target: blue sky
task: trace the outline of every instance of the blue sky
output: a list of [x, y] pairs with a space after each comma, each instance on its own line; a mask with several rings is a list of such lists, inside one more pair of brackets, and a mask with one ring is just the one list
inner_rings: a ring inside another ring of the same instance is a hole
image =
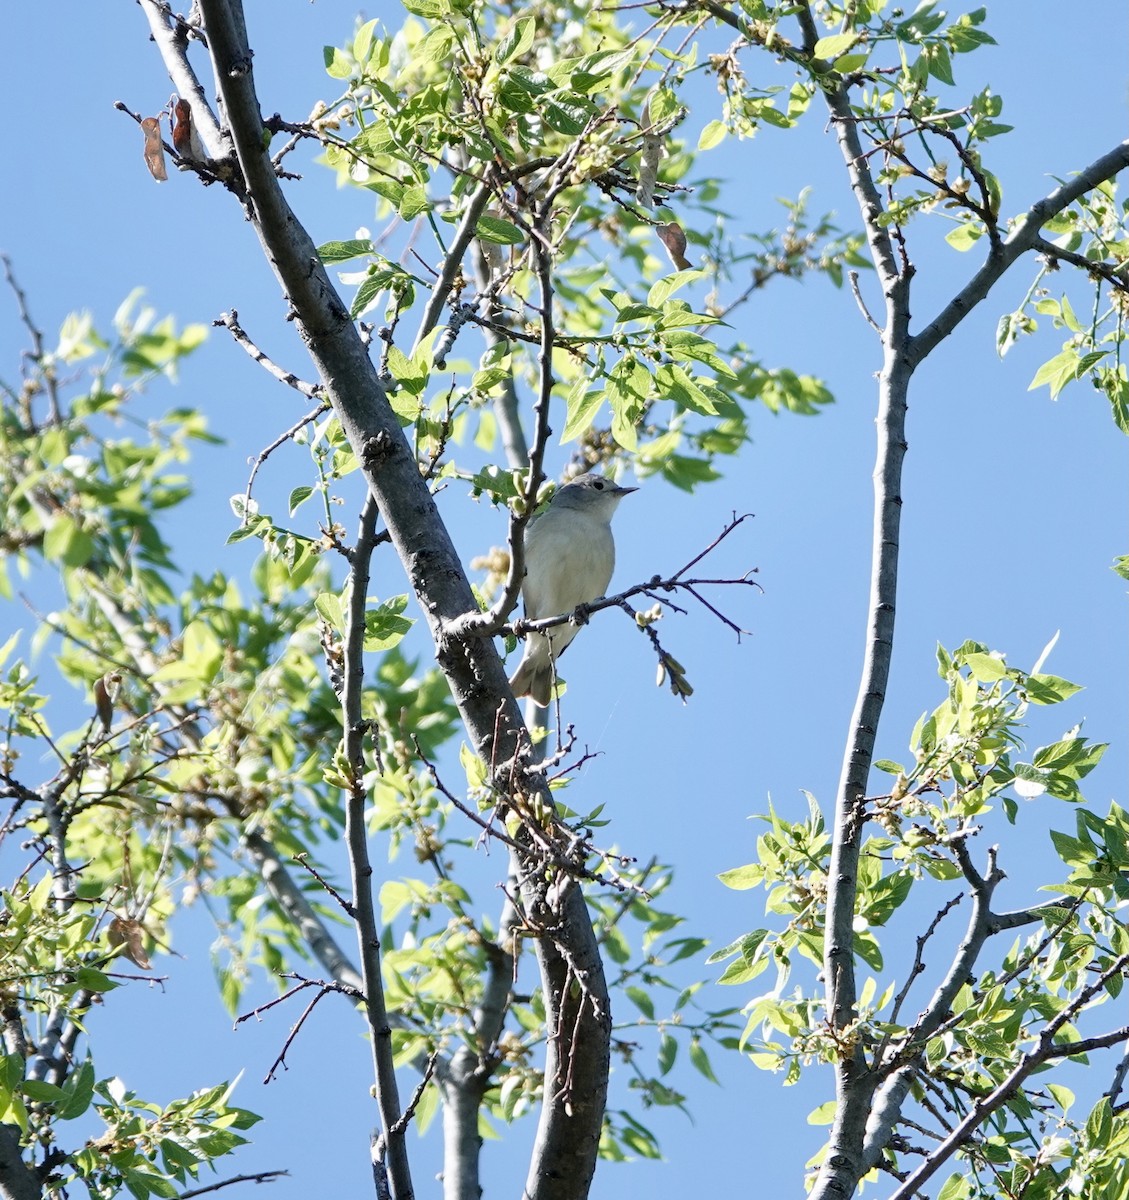
[[[618, 585], [669, 572], [709, 543], [734, 511], [756, 514], [717, 556], [717, 575], [756, 569], [765, 593], [732, 600], [728, 611], [753, 634], [741, 642], [702, 613], [664, 621], [664, 643], [687, 667], [696, 692], [686, 707], [656, 688], [649, 648], [615, 611], [592, 623], [570, 653], [570, 714], [585, 745], [599, 754], [575, 785], [574, 808], [606, 803], [611, 839], [642, 860], [656, 854], [679, 872], [667, 903], [688, 915], [687, 929], [720, 945], [761, 922], [761, 895], [724, 890], [715, 875], [749, 860], [766, 803], [798, 817], [808, 789], [830, 810], [861, 659], [868, 576], [877, 342], [845, 290], [780, 283], [753, 298], [733, 319], [764, 362], [823, 376], [838, 402], [816, 419], [755, 414], [752, 444], [720, 482], [690, 498], [653, 481], [617, 515]], [[898, 644], [878, 755], [899, 759], [917, 715], [940, 701], [933, 646], [977, 638], [1028, 667], [1057, 630], [1062, 634], [1048, 668], [1087, 687], [1062, 713], [1033, 714], [1032, 741], [1049, 741], [1083, 718], [1088, 736], [1114, 745], [1084, 789], [1093, 809], [1126, 797], [1129, 657], [1123, 586], [1108, 564], [1126, 551], [1126, 446], [1097, 393], [1076, 384], [1055, 401], [1026, 387], [1061, 339], [1047, 330], [999, 361], [994, 348], [995, 321], [1022, 298], [1033, 272], [1022, 268], [919, 370], [911, 397]], [[94, 6], [10, 5], [0, 20], [6, 119], [0, 131], [4, 202], [0, 233], [40, 325], [50, 333], [69, 309], [88, 307], [104, 329], [121, 300], [138, 285], [158, 312], [207, 323], [230, 307], [270, 354], [300, 374], [309, 374], [257, 242], [231, 197], [177, 175], [159, 188], [143, 172], [138, 130], [112, 103], [149, 113], [163, 106], [171, 90], [138, 8], [126, 3]], [[289, 1056], [290, 1070], [266, 1088], [259, 1082], [298, 1011], [232, 1029], [211, 985], [206, 921], [185, 922], [165, 987], [119, 991], [99, 1019], [99, 1065], [160, 1100], [247, 1070], [236, 1099], [268, 1117], [237, 1170], [289, 1168], [269, 1196], [368, 1195], [369, 1061], [360, 1024], [344, 1006], [323, 1008]], [[992, 145], [1007, 213], [1022, 208], [1125, 136], [1127, 12], [1120, 0], [1093, 0], [1066, 24], [1061, 3], [991, 4], [988, 25], [1001, 44], [958, 62], [964, 92], [992, 85], [1017, 131]], [[713, 1060], [725, 1088], [683, 1074], [694, 1124], [677, 1112], [651, 1113], [668, 1161], [600, 1170], [593, 1193], [598, 1200], [746, 1188], [795, 1191], [821, 1136], [804, 1118], [827, 1095], [819, 1078], [787, 1090], [742, 1060]], [[194, 504], [169, 532], [184, 569], [244, 569], [246, 552], [223, 545], [232, 524], [228, 498], [245, 487], [248, 459], [302, 414], [301, 401], [263, 374], [219, 330], [185, 366], [178, 389], [153, 388], [152, 409], [199, 404], [228, 443], [196, 458]], [[786, 222], [776, 199], [813, 185], [812, 212], [837, 209], [842, 229], [858, 223], [835, 148], [815, 113], [800, 132], [727, 143], [704, 168], [731, 178], [726, 204], [756, 230]], [[322, 67], [321, 45], [346, 38], [357, 10], [337, 0], [247, 6], [263, 110], [300, 118], [334, 90]], [[308, 162], [290, 198], [319, 244], [374, 222], [369, 197], [339, 192], [329, 174]], [[915, 328], [926, 322], [976, 265], [976, 251], [960, 257], [941, 244], [943, 230], [914, 226]], [[468, 560], [504, 536], [499, 515], [448, 492], [441, 503]], [[1006, 907], [1029, 901], [1051, 854], [1042, 834], [1013, 854], [1002, 825]], [[533, 1129], [531, 1122], [485, 1149], [486, 1194], [515, 1191]], [[11, 379], [25, 339], [11, 303], [0, 300], [0, 373]], [[302, 481], [300, 453], [273, 461], [260, 483], [264, 505]], [[416, 1160], [417, 1192], [427, 1196], [438, 1161], [434, 1135]], [[28, 615], [16, 605], [0, 607], [0, 641]], [[1068, 829], [1073, 815], [1047, 800], [1046, 822]], [[395, 26], [400, 9], [381, 3], [364, 11]], [[744, 1002], [745, 993], [714, 990], [709, 1006]]]

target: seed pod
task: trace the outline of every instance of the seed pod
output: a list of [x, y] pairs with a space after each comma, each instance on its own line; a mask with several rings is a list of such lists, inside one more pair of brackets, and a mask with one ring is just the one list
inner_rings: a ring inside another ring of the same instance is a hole
[[144, 136], [144, 147], [143, 151], [146, 164], [153, 178], [159, 182], [166, 181], [168, 177], [164, 157], [164, 152], [159, 119], [150, 117], [142, 119], [141, 126]]
[[691, 268], [691, 264], [685, 256], [685, 252], [687, 245], [687, 237], [681, 226], [676, 221], [657, 226], [656, 231], [667, 251], [675, 268], [679, 270], [686, 270]]

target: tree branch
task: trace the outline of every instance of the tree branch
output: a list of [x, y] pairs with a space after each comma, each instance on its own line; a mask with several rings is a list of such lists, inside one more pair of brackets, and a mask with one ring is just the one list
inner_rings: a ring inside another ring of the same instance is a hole
[[1097, 159], [1075, 176], [1035, 203], [1015, 220], [1013, 232], [997, 247], [991, 248], [983, 265], [932, 321], [911, 339], [905, 353], [912, 369], [929, 355], [971, 312], [988, 294], [999, 279], [1023, 254], [1040, 247], [1042, 229], [1046, 222], [1097, 186], [1129, 167], [1129, 139]]
[[[942, 982], [923, 1011], [906, 1033], [901, 1047], [894, 1048], [894, 1059], [905, 1053], [906, 1047], [915, 1047], [913, 1054], [917, 1058], [918, 1048], [935, 1032], [945, 1019], [959, 990], [968, 981], [984, 943], [993, 932], [990, 903], [993, 892], [1005, 876], [996, 866], [994, 847], [989, 853], [989, 868], [986, 876], [981, 876], [974, 869], [963, 841], [959, 840], [952, 844], [970, 887], [973, 905], [965, 935]], [[862, 1168], [864, 1173], [876, 1165], [893, 1134], [901, 1113], [901, 1107], [915, 1072], [913, 1068], [899, 1069], [878, 1089], [867, 1125], [862, 1154]]]
[[4, 1200], [43, 1200], [43, 1184], [34, 1170], [24, 1162], [21, 1152], [19, 1128], [13, 1125], [0, 1124], [0, 1197]]
[[171, 81], [178, 94], [190, 101], [193, 124], [209, 157], [214, 160], [225, 158], [231, 153], [230, 142], [224, 137], [201, 84], [187, 57], [188, 31], [173, 13], [170, 5], [159, 0], [138, 0], [148, 22], [153, 40], [157, 45]]
[[365, 622], [370, 561], [375, 542], [377, 514], [376, 500], [370, 494], [365, 503], [360, 530], [351, 563], [342, 706], [345, 728], [344, 749], [349, 775], [346, 803], [345, 833], [352, 883], [352, 907], [357, 933], [376, 1084], [376, 1097], [381, 1119], [382, 1146], [395, 1200], [410, 1200], [413, 1193], [392, 1048], [391, 1031], [384, 995], [379, 935], [373, 899], [372, 868], [368, 852], [365, 810], [368, 792], [363, 742], [367, 727], [362, 719]]
[[238, 0], [203, 0], [207, 33], [228, 118], [252, 201], [255, 230], [286, 294], [323, 383], [350, 442], [439, 647], [439, 661], [451, 681], [454, 695], [480, 754], [487, 762], [505, 764], [519, 747], [520, 718], [512, 701], [502, 720], [497, 719], [498, 704], [509, 694], [503, 667], [491, 642], [478, 638], [472, 648], [449, 645], [444, 633], [447, 623], [477, 607], [459, 557], [442, 522], [399, 423], [378, 380], [366, 348], [318, 258], [314, 244], [285, 199], [265, 148], [248, 48], [233, 14]]
[[[910, 268], [900, 270], [890, 236], [880, 219], [883, 206], [861, 146], [844, 85], [840, 81], [824, 93], [840, 148], [862, 217], [870, 251], [886, 301], [877, 426], [871, 577], [864, 661], [837, 793], [825, 938], [824, 972], [828, 1015], [834, 1027], [845, 1030], [856, 1017], [857, 990], [854, 968], [854, 921], [865, 795], [892, 657], [900, 533], [902, 465], [906, 449], [905, 424], [908, 385], [912, 370], [903, 353], [908, 336]], [[837, 1112], [825, 1158], [812, 1200], [852, 1194], [863, 1171], [861, 1157], [876, 1079], [868, 1070], [860, 1042], [838, 1062], [836, 1073]], [[815, 32], [814, 19], [806, 3], [799, 15], [809, 53]]]
[[508, 897], [503, 908], [497, 940], [484, 946], [487, 959], [486, 975], [481, 998], [473, 1016], [474, 1045], [462, 1044], [448, 1063], [440, 1065], [436, 1071], [443, 1100], [444, 1163], [443, 1178], [444, 1200], [480, 1200], [482, 1193], [479, 1169], [481, 1138], [479, 1131], [479, 1109], [498, 1061], [497, 1046], [508, 1010], [514, 971], [513, 943], [517, 912]]
[[285, 385], [294, 389], [307, 398], [324, 402], [324, 392], [320, 385], [311, 384], [279, 366], [257, 345], [250, 338], [239, 322], [237, 310], [233, 308], [229, 312], [223, 313], [212, 322], [213, 326], [226, 328], [236, 343], [255, 362], [274, 378]]
[[475, 236], [478, 221], [491, 195], [490, 185], [484, 182], [480, 184], [469, 200], [451, 245], [445, 254], [439, 277], [434, 284], [417, 332], [413, 353], [421, 341], [438, 323], [452, 286], [461, 268], [466, 250]]
[[[516, 789], [553, 807], [544, 779], [522, 763], [518, 752], [528, 741], [495, 646], [486, 635], [453, 640], [445, 634], [450, 622], [477, 609], [473, 592], [398, 419], [388, 403], [365, 346], [319, 260], [315, 246], [286, 201], [267, 149], [239, 0], [202, 0], [206, 31], [222, 104], [247, 188], [252, 221], [265, 254], [280, 281], [321, 380], [350, 443], [435, 640], [439, 665], [446, 675], [475, 751], [490, 767], [493, 784], [503, 796]], [[610, 1032], [603, 972], [583, 897], [573, 882], [548, 884], [536, 853], [522, 852], [526, 910], [546, 935], [538, 940], [551, 1028], [574, 1031], [567, 1041], [558, 1038], [549, 1057], [547, 1109], [552, 1111], [529, 1184], [533, 1200], [576, 1194], [593, 1170], [600, 1133]], [[573, 1085], [571, 1098], [556, 1095], [565, 1062]], [[573, 987], [582, 979], [584, 1004], [577, 1005]]]
[[1072, 1021], [1103, 988], [1110, 979], [1124, 971], [1129, 959], [1127, 954], [1120, 956], [1088, 987], [1082, 991], [1073, 1003], [1066, 1006], [1042, 1030], [1035, 1048], [1022, 1056], [1016, 1066], [998, 1086], [976, 1102], [973, 1108], [920, 1166], [891, 1195], [887, 1200], [911, 1200], [919, 1190], [970, 1137], [990, 1115], [1015, 1095], [1026, 1078], [1039, 1067], [1045, 1063], [1124, 1043], [1129, 1039], [1129, 1025], [1095, 1037], [1057, 1043], [1053, 1040], [1059, 1030]]
[[278, 1178], [288, 1177], [290, 1172], [282, 1170], [275, 1170], [235, 1176], [206, 1186], [182, 1192], [178, 1195], [178, 1200], [192, 1200], [196, 1197], [218, 1191], [227, 1187], [243, 1183], [252, 1183], [259, 1184], [273, 1181]]

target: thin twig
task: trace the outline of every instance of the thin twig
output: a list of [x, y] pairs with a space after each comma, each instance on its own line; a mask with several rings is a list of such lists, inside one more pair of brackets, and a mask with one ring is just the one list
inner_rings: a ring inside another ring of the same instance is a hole
[[341, 895], [333, 885], [328, 882], [310, 862], [306, 853], [302, 852], [294, 856], [294, 861], [298, 863], [313, 876], [322, 887], [326, 891], [333, 897], [350, 918], [355, 918], [356, 914], [353, 906], [347, 898]]
[[[250, 500], [255, 480], [260, 469], [271, 455], [283, 445], [292, 440], [303, 428], [317, 420], [320, 416], [332, 410], [328, 401], [323, 401], [318, 407], [304, 415], [301, 419], [280, 435], [255, 457], [245, 490], [246, 499]], [[248, 519], [250, 506], [248, 505], [244, 513], [244, 525]]]
[[882, 334], [882, 328], [870, 313], [861, 292], [858, 271], [852, 270], [847, 273], [852, 292], [858, 306], [864, 318], [877, 333]]
[[289, 1172], [285, 1170], [268, 1171], [234, 1176], [210, 1185], [182, 1192], [178, 1195], [178, 1200], [186, 1200], [217, 1191], [232, 1185], [243, 1183], [254, 1183], [258, 1184], [270, 1182], [278, 1178], [289, 1177]]
[[10, 258], [5, 254], [0, 254], [0, 260], [3, 264], [5, 278], [16, 300], [19, 315], [32, 340], [31, 358], [38, 368], [47, 393], [48, 405], [48, 420], [51, 425], [59, 424], [62, 419], [58, 390], [58, 383], [54, 370], [46, 364], [42, 332], [31, 317], [25, 294], [15, 278]]
[[325, 388], [320, 384], [313, 384], [301, 379], [292, 372], [286, 371], [275, 363], [248, 335], [238, 321], [238, 312], [234, 308], [222, 314], [212, 322], [213, 327], [222, 327], [228, 330], [237, 344], [247, 353], [249, 357], [278, 381], [295, 390], [307, 398], [320, 401], [327, 407]]

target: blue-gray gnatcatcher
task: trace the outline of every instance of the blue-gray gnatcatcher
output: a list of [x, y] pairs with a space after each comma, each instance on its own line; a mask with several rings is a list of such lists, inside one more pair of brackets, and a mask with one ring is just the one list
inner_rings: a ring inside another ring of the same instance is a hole
[[[526, 618], [536, 620], [563, 615], [604, 596], [614, 570], [615, 554], [610, 522], [622, 498], [638, 489], [620, 486], [598, 473], [585, 473], [557, 490], [545, 512], [529, 522], [524, 539], [526, 572], [522, 590]], [[510, 682], [516, 696], [530, 695], [541, 708], [549, 705], [555, 674], [555, 663], [580, 630], [571, 621], [541, 633], [528, 634], [523, 657]]]

